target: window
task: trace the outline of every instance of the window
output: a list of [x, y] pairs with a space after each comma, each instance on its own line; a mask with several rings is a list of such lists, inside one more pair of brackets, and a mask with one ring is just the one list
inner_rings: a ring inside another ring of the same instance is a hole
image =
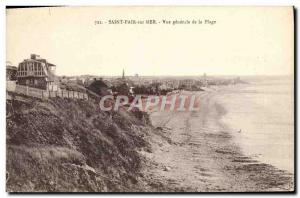
[[38, 63], [38, 67], [39, 75], [42, 75], [42, 68], [40, 63]]

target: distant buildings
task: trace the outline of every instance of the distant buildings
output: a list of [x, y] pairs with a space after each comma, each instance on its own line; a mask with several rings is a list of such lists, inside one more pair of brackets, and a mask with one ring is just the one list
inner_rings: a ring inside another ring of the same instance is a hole
[[84, 91], [87, 89], [101, 96], [111, 94], [121, 94], [125, 95], [142, 94], [160, 94], [169, 92], [175, 90], [180, 90], [199, 91], [203, 87], [208, 87], [211, 85], [221, 85], [234, 84], [242, 82], [239, 78], [233, 79], [217, 79], [212, 77], [208, 77], [205, 72], [202, 76], [190, 77], [184, 76], [180, 77], [164, 76], [159, 77], [147, 76], [140, 76], [136, 74], [133, 76], [125, 76], [125, 71], [123, 68], [121, 76], [117, 77], [107, 77], [97, 78], [97, 76], [88, 75], [65, 77], [67, 76], [57, 77], [55, 74], [56, 66], [40, 56], [35, 54], [31, 54], [30, 58], [26, 59], [19, 63], [18, 68], [14, 66], [8, 61], [6, 65], [6, 69], [7, 81], [17, 81], [17, 84], [52, 91], [57, 91], [58, 89], [77, 90]]
[[18, 84], [43, 89], [45, 90], [56, 91], [58, 88], [56, 81], [55, 73], [56, 65], [50, 63], [45, 59], [41, 58], [40, 56], [35, 54], [31, 54], [30, 59], [26, 59], [20, 63], [19, 64], [17, 72], [17, 80]]
[[179, 84], [179, 88], [182, 89], [188, 89], [188, 90], [192, 89], [192, 86], [195, 85], [196, 81], [192, 79], [184, 79], [180, 81]]

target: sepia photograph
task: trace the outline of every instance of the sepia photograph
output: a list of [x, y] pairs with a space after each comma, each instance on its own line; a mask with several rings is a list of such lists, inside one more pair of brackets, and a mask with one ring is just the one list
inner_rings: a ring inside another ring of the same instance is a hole
[[15, 7], [7, 6], [5, 10], [6, 30], [6, 151], [5, 189], [9, 193], [43, 193], [47, 192], [66, 193], [210, 193], [280, 192], [295, 193], [295, 150], [296, 146], [295, 133], [295, 45], [295, 10], [293, 6], [69, 6]]

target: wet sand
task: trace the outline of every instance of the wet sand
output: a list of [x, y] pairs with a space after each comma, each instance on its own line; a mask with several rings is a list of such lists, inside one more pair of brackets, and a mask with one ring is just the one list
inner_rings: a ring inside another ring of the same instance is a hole
[[232, 131], [220, 121], [222, 116], [226, 114], [226, 110], [214, 98], [219, 95], [217, 91], [205, 91], [195, 93], [200, 96], [201, 111], [196, 112], [164, 112], [158, 111], [151, 113], [151, 119], [155, 129], [152, 132], [149, 138], [152, 148], [152, 152], [142, 152], [146, 159], [145, 169], [143, 170], [144, 176], [152, 187], [158, 191], [175, 191], [198, 192], [220, 192], [271, 191], [294, 191], [294, 178], [292, 174], [278, 169], [270, 164], [262, 163], [243, 154], [238, 143], [234, 141]]

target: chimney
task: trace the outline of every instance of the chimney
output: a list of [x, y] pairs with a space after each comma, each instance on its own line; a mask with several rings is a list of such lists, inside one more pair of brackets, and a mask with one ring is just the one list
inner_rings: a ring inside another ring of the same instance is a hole
[[35, 54], [31, 54], [31, 59], [35, 59], [34, 60], [36, 59], [36, 55]]
[[38, 60], [36, 59], [40, 59], [40, 55], [35, 54], [31, 54], [31, 59]]

